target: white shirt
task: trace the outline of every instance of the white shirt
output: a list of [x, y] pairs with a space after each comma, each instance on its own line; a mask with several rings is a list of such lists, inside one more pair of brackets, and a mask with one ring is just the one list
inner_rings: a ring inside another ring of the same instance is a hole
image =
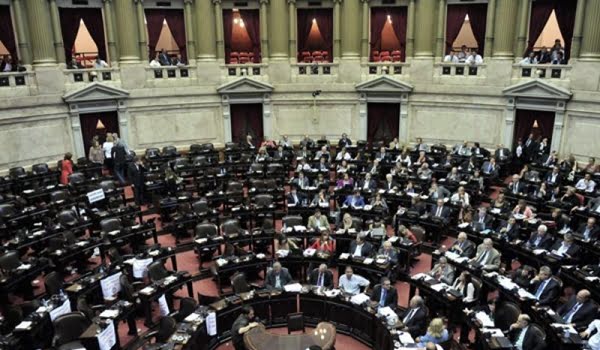
[[160, 62], [155, 59], [154, 59], [149, 63], [150, 67], [157, 68], [161, 67], [161, 66]]
[[350, 154], [348, 152], [342, 153], [341, 152], [336, 155], [336, 160], [350, 160], [351, 158]]
[[363, 248], [364, 242], [363, 244], [357, 245], [353, 254], [353, 256], [361, 256], [362, 250], [362, 246]]
[[[473, 283], [469, 283], [467, 286], [466, 291], [466, 296], [464, 296], [463, 301], [464, 302], [470, 302], [474, 300], [474, 296], [475, 290]], [[463, 288], [459, 279], [456, 279], [451, 287], [458, 290], [460, 290], [461, 293]]]
[[588, 343], [592, 350], [600, 350], [600, 320], [596, 319], [590, 324], [586, 330], [587, 333], [591, 333], [595, 330], [597, 330], [595, 334], [589, 338]]
[[465, 63], [470, 64], [474, 64], [476, 65], [483, 64], [483, 60], [482, 56], [478, 55], [475, 56], [471, 55], [466, 59]]
[[9, 62], [8, 61], [5, 65], [4, 70], [4, 72], [8, 72], [12, 71], [12, 64]]
[[443, 61], [449, 63], [459, 63], [459, 60], [457, 56], [455, 55], [446, 55]]
[[94, 62], [94, 68], [99, 69], [104, 68], [108, 68], [109, 66], [106, 61], [102, 60], [99, 60]]
[[518, 350], [523, 350], [523, 344], [526, 332], [527, 332], [528, 327], [522, 329], [515, 343], [515, 347], [516, 346]]
[[368, 280], [361, 276], [354, 273], [349, 281], [347, 277], [344, 273], [339, 279], [338, 286], [344, 289], [345, 292], [354, 295], [360, 293], [360, 287], [367, 287], [370, 283]]
[[452, 201], [450, 202], [461, 202], [462, 200], [462, 205], [465, 207], [469, 206], [470, 201], [469, 198], [469, 194], [467, 193], [464, 194], [463, 198], [460, 198], [459, 193], [454, 193], [456, 194], [453, 194], [450, 200]]
[[104, 142], [103, 146], [102, 147], [104, 151], [105, 155], [105, 158], [112, 158], [111, 153], [111, 151], [113, 147], [113, 142]]
[[580, 190], [584, 190], [586, 192], [593, 192], [595, 188], [596, 183], [592, 180], [587, 181], [587, 180], [583, 178], [578, 181], [575, 187]]

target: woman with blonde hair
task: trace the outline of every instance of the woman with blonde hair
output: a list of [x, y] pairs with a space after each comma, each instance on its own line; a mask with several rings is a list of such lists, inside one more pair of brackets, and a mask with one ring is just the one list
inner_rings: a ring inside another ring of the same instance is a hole
[[112, 149], [114, 145], [114, 138], [112, 134], [108, 133], [106, 139], [107, 140], [103, 143], [102, 148], [104, 152], [104, 163], [106, 168], [110, 171], [113, 169], [112, 150]]
[[443, 320], [440, 318], [434, 318], [430, 323], [424, 336], [414, 339], [418, 342], [418, 347], [424, 347], [425, 343], [431, 342], [435, 344], [439, 344], [444, 342], [449, 339], [449, 335]]
[[93, 163], [99, 164], [103, 164], [104, 163], [105, 155], [104, 151], [100, 145], [97, 139], [92, 140], [92, 145], [89, 150], [88, 159]]
[[342, 222], [341, 223], [339, 229], [344, 230], [348, 230], [352, 228], [353, 226], [353, 222], [352, 217], [349, 213], [345, 213], [343, 216]]

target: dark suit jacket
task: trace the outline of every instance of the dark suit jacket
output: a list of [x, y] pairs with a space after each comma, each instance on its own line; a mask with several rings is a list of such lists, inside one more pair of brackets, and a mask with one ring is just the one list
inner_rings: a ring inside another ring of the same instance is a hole
[[[591, 301], [586, 301], [588, 302], [583, 303], [571, 318], [572, 323], [575, 323], [575, 328], [579, 329], [587, 327], [595, 318], [597, 312], [598, 306]], [[563, 317], [570, 311], [577, 302], [576, 298], [574, 295], [568, 302], [559, 307], [557, 311], [560, 316]]]
[[384, 181], [380, 187], [387, 191], [388, 190], [395, 188], [393, 187], [398, 187], [398, 183], [392, 180], [392, 181], [389, 185], [387, 181]]
[[560, 186], [561, 181], [561, 177], [560, 172], [556, 177], [555, 182], [551, 182], [552, 178], [552, 172], [549, 172], [545, 178], [545, 182], [546, 182], [551, 185], [558, 186]]
[[[280, 283], [282, 287], [292, 282], [292, 277], [287, 268], [282, 268], [279, 274], [280, 276]], [[267, 274], [266, 279], [265, 286], [271, 288], [275, 288], [276, 281], [276, 277], [277, 275], [274, 270], [272, 270]]]
[[[391, 263], [393, 265], [397, 264], [398, 260], [398, 254], [395, 248], [392, 247], [389, 254], [389, 260]], [[378, 251], [378, 255], [386, 255], [383, 245]]]
[[111, 150], [111, 156], [115, 164], [119, 164], [123, 165], [126, 163], [127, 157], [127, 153], [124, 146], [120, 143], [118, 142]]
[[[364, 242], [361, 249], [361, 256], [364, 257], [368, 257], [372, 255], [373, 249], [371, 244], [367, 242]], [[353, 240], [350, 244], [349, 255], [353, 255], [355, 251], [357, 246], [357, 242]]]
[[[372, 191], [376, 189], [377, 187], [375, 180], [371, 179], [368, 183], [368, 189]], [[364, 188], [366, 180], [362, 180], [358, 182], [357, 183], [357, 188], [361, 190]]]
[[[503, 155], [506, 159], [510, 159], [512, 155], [510, 150], [506, 148], [504, 148], [502, 149]], [[500, 151], [498, 148], [494, 153], [496, 159], [500, 161], [503, 161], [500, 156]]]
[[[570, 247], [567, 250], [566, 254], [573, 258], [576, 258], [579, 251], [579, 247], [576, 243], [572, 243]], [[559, 240], [555, 242], [551, 248], [551, 250], [558, 250], [561, 246], [562, 244], [562, 240]]]
[[342, 137], [338, 142], [338, 147], [343, 147], [352, 145], [352, 141], [348, 138], [345, 139], [345, 141]]
[[535, 234], [532, 234], [528, 242], [529, 247], [532, 249], [541, 249], [550, 250], [552, 246], [553, 242], [552, 238], [547, 232], [536, 247], [534, 245], [537, 238], [537, 233], [533, 233]]
[[[506, 236], [510, 242], [511, 241], [518, 239], [520, 235], [520, 226], [516, 223], [510, 227], [511, 228], [507, 230], [503, 233], [501, 234], [506, 235]], [[503, 228], [507, 228], [507, 223], [505, 223], [498, 229], [500, 230]]]
[[[385, 299], [384, 306], [397, 307], [398, 301], [398, 297], [396, 289], [392, 286], [388, 291]], [[381, 295], [382, 284], [379, 284], [375, 286], [371, 295], [371, 300], [379, 303]]]
[[[549, 283], [547, 284], [538, 301], [540, 305], [545, 306], [553, 304], [559, 297], [560, 293], [560, 287], [557, 281], [551, 278]], [[537, 291], [539, 284], [540, 286], [541, 281], [537, 281], [530, 284], [530, 292], [535, 295]]]
[[[594, 225], [594, 227], [590, 230], [590, 234], [589, 235], [592, 240], [596, 239], [599, 235], [600, 231], [600, 227], [596, 225]], [[584, 235], [586, 228], [587, 224], [585, 223], [584, 223], [580, 225], [577, 231], [578, 234]]]
[[[468, 257], [470, 258], [474, 256], [476, 248], [474, 243], [467, 239], [464, 243], [463, 252], [459, 255], [462, 257]], [[450, 251], [454, 251], [456, 246], [457, 248], [459, 244], [458, 240], [450, 247]], [[458, 250], [455, 251], [458, 253]]]
[[300, 205], [305, 198], [306, 200], [306, 196], [302, 193], [298, 192], [296, 193], [297, 201], [294, 200], [294, 198], [291, 193], [288, 194], [286, 198], [287, 198], [287, 203], [289, 204], [293, 204]]
[[[427, 311], [425, 306], [421, 306], [414, 314], [406, 323], [405, 325], [408, 329], [408, 331], [413, 337], [417, 337], [425, 334], [427, 326]], [[399, 317], [400, 320], [403, 321], [405, 317], [409, 314], [412, 309], [408, 307]]]
[[[442, 208], [441, 216], [443, 219], [447, 219], [449, 217], [450, 213], [450, 208], [444, 205]], [[435, 207], [434, 205], [430, 211], [430, 215], [433, 217], [436, 216], [437, 210], [438, 210], [438, 206], [436, 204]]]
[[516, 183], [509, 184], [508, 189], [510, 193], [514, 193], [516, 186], [516, 192], [519, 193], [524, 193], [525, 191], [525, 183], [524, 183], [521, 181], [520, 181]]
[[[333, 288], [333, 276], [332, 271], [328, 270], [324, 272], [323, 283], [324, 287], [329, 288]], [[309, 278], [309, 282], [314, 285], [316, 285], [318, 281], [319, 276], [319, 272], [318, 268], [316, 268], [310, 273]]]
[[146, 170], [143, 166], [139, 165], [139, 171], [135, 164], [133, 162], [128, 165], [127, 174], [130, 183], [139, 188], [143, 187], [144, 183], [144, 174]]
[[480, 218], [478, 214], [476, 214], [473, 218], [472, 224], [471, 224], [474, 228], [481, 229], [484, 225], [483, 229], [491, 229], [492, 227], [493, 217], [490, 215], [486, 214], [483, 219], [483, 226], [480, 222]]
[[[546, 348], [545, 341], [529, 326], [525, 335], [522, 346], [522, 350], [542, 350]], [[514, 345], [515, 341], [516, 342], [520, 334], [520, 329], [510, 330], [509, 336]]]

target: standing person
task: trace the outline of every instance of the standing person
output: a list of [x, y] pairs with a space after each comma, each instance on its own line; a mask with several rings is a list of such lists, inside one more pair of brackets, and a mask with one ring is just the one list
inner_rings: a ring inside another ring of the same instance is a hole
[[127, 158], [127, 154], [124, 146], [122, 142], [118, 141], [114, 145], [111, 150], [111, 157], [113, 160], [114, 168], [114, 172], [121, 186], [125, 184], [125, 174]]
[[105, 155], [103, 150], [98, 141], [98, 140], [95, 139], [92, 141], [92, 145], [89, 150], [88, 159], [93, 163], [99, 164], [103, 164], [105, 159]]
[[128, 178], [131, 184], [132, 184], [135, 202], [136, 204], [141, 205], [145, 203], [144, 196], [144, 175], [146, 170], [139, 156], [135, 156], [133, 161], [128, 166]]
[[114, 139], [111, 133], [107, 134], [106, 141], [103, 143], [102, 148], [104, 152], [104, 158], [105, 156], [104, 162], [105, 166], [109, 171], [110, 172], [113, 168], [112, 149], [114, 145]]
[[66, 186], [69, 182], [69, 178], [67, 177], [73, 173], [73, 171], [72, 154], [68, 152], [68, 153], [65, 154], [63, 159], [61, 163], [61, 170], [60, 183]]
[[234, 322], [231, 331], [231, 336], [233, 345], [235, 350], [246, 350], [243, 338], [245, 333], [257, 326], [259, 323], [254, 321], [255, 316], [254, 313], [254, 309], [250, 306], [247, 305], [242, 307], [241, 313]]

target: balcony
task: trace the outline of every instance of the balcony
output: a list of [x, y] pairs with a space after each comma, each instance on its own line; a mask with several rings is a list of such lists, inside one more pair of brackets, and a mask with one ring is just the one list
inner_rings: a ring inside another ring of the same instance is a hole
[[292, 80], [294, 82], [314, 82], [316, 78], [319, 81], [333, 81], [337, 80], [338, 74], [338, 69], [339, 65], [337, 63], [325, 62], [316, 62], [312, 63], [301, 63], [291, 64]]
[[146, 79], [146, 87], [167, 87], [190, 86], [195, 84], [196, 78], [196, 66], [164, 66], [162, 67], [145, 67]]
[[227, 64], [223, 66], [225, 70], [227, 77], [232, 77], [237, 78], [243, 76], [251, 76], [257, 78], [266, 75], [266, 69], [267, 65], [262, 63], [247, 63], [243, 64]]
[[110, 84], [110, 82], [120, 82], [120, 74], [118, 68], [102, 68], [98, 69], [92, 68], [87, 69], [70, 69], [62, 70], [66, 78], [66, 85], [76, 85], [78, 89], [82, 85], [93, 82], [101, 82]]
[[439, 77], [485, 77], [486, 64], [472, 65], [461, 63], [442, 63], [434, 63], [434, 76]]
[[572, 67], [571, 65], [561, 65], [539, 64], [524, 65], [520, 64], [515, 64], [513, 67], [513, 79], [525, 79], [529, 78], [540, 79], [563, 80], [569, 80]]
[[26, 71], [24, 72], [12, 72], [0, 73], [0, 96], [8, 97], [17, 96], [28, 96], [32, 94], [30, 90], [34, 87], [35, 83], [34, 79], [35, 77], [35, 73]]
[[402, 62], [388, 62], [369, 62], [362, 65], [362, 81], [370, 79], [374, 76], [383, 75], [400, 76], [404, 75], [408, 75], [409, 64]]

